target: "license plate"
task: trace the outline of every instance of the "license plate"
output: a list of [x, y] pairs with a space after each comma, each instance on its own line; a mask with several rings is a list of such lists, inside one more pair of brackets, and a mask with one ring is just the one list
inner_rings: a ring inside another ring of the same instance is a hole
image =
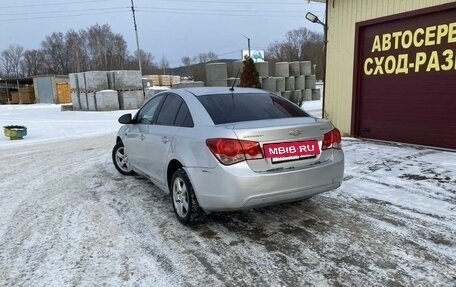
[[277, 162], [286, 161], [315, 156], [321, 154], [319, 146], [318, 141], [300, 141], [298, 142], [291, 142], [271, 144], [265, 144], [263, 147], [266, 158], [271, 158], [273, 163]]

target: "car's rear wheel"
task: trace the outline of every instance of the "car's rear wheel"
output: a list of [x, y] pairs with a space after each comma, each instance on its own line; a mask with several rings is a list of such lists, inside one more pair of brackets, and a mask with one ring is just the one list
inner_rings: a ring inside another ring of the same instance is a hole
[[188, 225], [203, 221], [205, 217], [205, 212], [200, 208], [191, 183], [188, 176], [185, 171], [181, 167], [175, 171], [172, 177], [170, 189], [171, 199], [174, 211], [179, 221], [184, 225]]
[[115, 167], [121, 174], [126, 175], [130, 175], [134, 174], [134, 172], [131, 167], [123, 144], [120, 140], [114, 147], [112, 151], [112, 157], [113, 163]]

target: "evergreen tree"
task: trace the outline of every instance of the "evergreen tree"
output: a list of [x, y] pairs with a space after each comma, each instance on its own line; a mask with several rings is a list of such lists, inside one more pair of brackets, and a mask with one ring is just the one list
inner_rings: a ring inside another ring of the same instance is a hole
[[244, 68], [243, 66], [243, 70], [241, 74], [240, 85], [242, 87], [246, 87], [261, 88], [261, 85], [259, 81], [259, 75], [254, 64], [254, 63], [253, 59], [247, 56], [243, 62]]

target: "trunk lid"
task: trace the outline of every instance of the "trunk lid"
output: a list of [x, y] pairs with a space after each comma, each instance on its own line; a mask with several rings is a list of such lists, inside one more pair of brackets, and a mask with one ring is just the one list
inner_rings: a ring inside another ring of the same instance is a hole
[[321, 151], [322, 143], [325, 133], [329, 132], [334, 127], [329, 121], [310, 117], [299, 117], [295, 118], [289, 118], [243, 122], [227, 125], [225, 126], [233, 130], [239, 140], [247, 140], [259, 142], [264, 154], [268, 144], [274, 144], [279, 146], [283, 143], [295, 143], [304, 145], [308, 143], [317, 142], [320, 153], [316, 155], [310, 156], [303, 158], [283, 158], [277, 159], [267, 158], [251, 160], [246, 160], [251, 169], [257, 172], [278, 172], [291, 169], [299, 169], [322, 162], [327, 160], [330, 155], [325, 151]]

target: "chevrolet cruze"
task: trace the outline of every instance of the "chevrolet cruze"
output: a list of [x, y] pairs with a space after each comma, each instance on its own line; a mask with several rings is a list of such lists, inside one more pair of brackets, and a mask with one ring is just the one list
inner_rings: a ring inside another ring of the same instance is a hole
[[344, 167], [344, 155], [341, 149], [341, 134], [330, 121], [313, 117], [296, 105], [281, 96], [258, 89], [221, 87], [217, 88], [195, 88], [170, 90], [156, 95], [145, 102], [135, 115], [125, 114], [118, 119], [123, 124], [118, 133], [112, 153], [113, 162], [117, 170], [124, 175], [139, 174], [151, 180], [157, 187], [170, 194], [172, 206], [179, 221], [184, 224], [191, 224], [202, 220], [207, 212], [237, 210], [306, 199], [320, 193], [338, 188], [342, 182]]

